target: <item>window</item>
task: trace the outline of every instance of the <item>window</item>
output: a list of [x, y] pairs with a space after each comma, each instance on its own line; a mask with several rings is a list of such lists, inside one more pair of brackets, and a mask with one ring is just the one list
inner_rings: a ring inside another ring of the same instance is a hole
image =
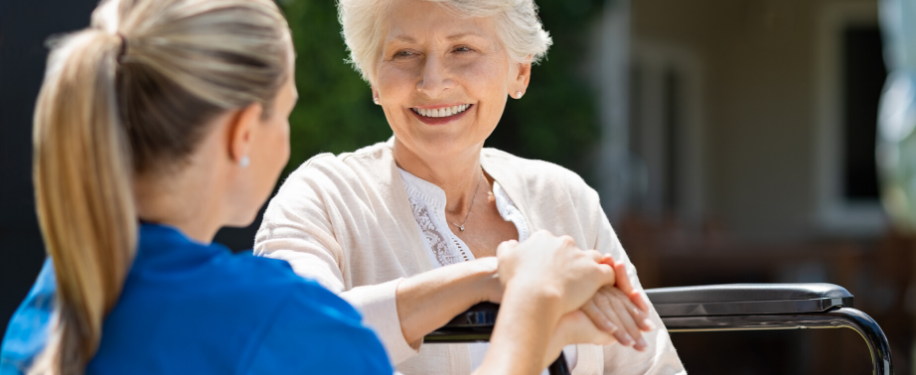
[[851, 26], [843, 30], [842, 52], [843, 72], [843, 165], [842, 170], [843, 198], [848, 201], [859, 201], [867, 203], [876, 203], [879, 198], [878, 177], [875, 159], [875, 151], [877, 128], [878, 105], [887, 73], [882, 57], [882, 43], [880, 29], [876, 26]]
[[704, 173], [702, 154], [702, 118], [701, 65], [696, 55], [687, 49], [637, 40], [634, 45], [630, 71], [629, 136], [632, 176], [633, 208], [645, 214], [660, 216], [672, 216], [689, 221], [702, 218], [704, 201], [703, 197]]
[[815, 180], [817, 203], [817, 224], [824, 232], [848, 235], [873, 235], [885, 230], [887, 222], [879, 201], [875, 154], [878, 103], [886, 75], [882, 54], [881, 36], [879, 28], [877, 4], [848, 3], [844, 4], [831, 4], [821, 8], [815, 39], [816, 57], [816, 115]]

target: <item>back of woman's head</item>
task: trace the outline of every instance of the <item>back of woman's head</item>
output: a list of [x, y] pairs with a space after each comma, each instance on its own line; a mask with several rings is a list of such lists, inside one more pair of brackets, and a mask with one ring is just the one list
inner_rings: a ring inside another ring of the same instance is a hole
[[104, 316], [116, 304], [135, 251], [138, 221], [131, 183], [136, 175], [164, 174], [181, 168], [207, 132], [208, 120], [222, 113], [260, 102], [266, 109], [289, 75], [290, 40], [285, 20], [273, 0], [104, 0], [93, 14], [90, 28], [55, 39], [34, 116], [34, 172], [37, 207], [45, 244], [55, 266], [58, 288], [55, 322], [45, 351], [34, 361], [30, 373], [81, 373], [98, 348]]

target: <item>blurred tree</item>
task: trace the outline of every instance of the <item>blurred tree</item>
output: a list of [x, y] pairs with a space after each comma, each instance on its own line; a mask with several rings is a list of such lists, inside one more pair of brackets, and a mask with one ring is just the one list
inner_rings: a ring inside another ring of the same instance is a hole
[[291, 155], [287, 171], [292, 171], [310, 157], [320, 152], [338, 153], [353, 150], [389, 138], [391, 132], [380, 109], [372, 103], [369, 86], [347, 62], [347, 51], [341, 35], [341, 27], [338, 21], [335, 1], [325, 0], [292, 0], [281, 3], [291, 28], [297, 55], [296, 66], [296, 81], [300, 97], [299, 102], [290, 117]]
[[[531, 86], [522, 100], [510, 99], [500, 124], [486, 144], [523, 157], [547, 160], [568, 167], [588, 178], [589, 166], [588, 159], [599, 138], [598, 114], [595, 109], [595, 94], [587, 77], [595, 72], [582, 72], [589, 54], [590, 26], [603, 0], [539, 0], [540, 14], [545, 27], [552, 35], [554, 42], [547, 59], [533, 69]], [[290, 118], [292, 151], [287, 173], [315, 154], [321, 152], [345, 152], [386, 139], [392, 135], [381, 110], [371, 102], [371, 93], [368, 86], [346, 61], [347, 53], [340, 31], [335, 1], [323, 0], [288, 0], [281, 3], [290, 24], [297, 53], [296, 76], [300, 99]]]

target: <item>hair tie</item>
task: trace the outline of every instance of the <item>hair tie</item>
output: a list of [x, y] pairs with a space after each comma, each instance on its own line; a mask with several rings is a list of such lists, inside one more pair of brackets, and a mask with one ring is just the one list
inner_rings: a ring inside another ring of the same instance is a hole
[[128, 46], [127, 39], [120, 33], [116, 33], [116, 34], [119, 38], [121, 43], [119, 52], [117, 56], [117, 60], [119, 63], [122, 62], [122, 58], [126, 55]]

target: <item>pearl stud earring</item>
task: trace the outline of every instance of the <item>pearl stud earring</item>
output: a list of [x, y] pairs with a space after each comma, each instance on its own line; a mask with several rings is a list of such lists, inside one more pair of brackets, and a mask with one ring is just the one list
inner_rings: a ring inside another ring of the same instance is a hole
[[521, 94], [523, 93], [519, 91], [518, 93], [517, 91], [517, 95], [516, 97], [517, 99], [521, 99], [523, 94]]
[[380, 104], [379, 99], [378, 97], [374, 97], [373, 99], [373, 103], [377, 105], [379, 105]]
[[239, 161], [239, 165], [241, 168], [245, 168], [249, 166], [250, 164], [250, 158], [246, 155], [247, 156], [243, 156]]

